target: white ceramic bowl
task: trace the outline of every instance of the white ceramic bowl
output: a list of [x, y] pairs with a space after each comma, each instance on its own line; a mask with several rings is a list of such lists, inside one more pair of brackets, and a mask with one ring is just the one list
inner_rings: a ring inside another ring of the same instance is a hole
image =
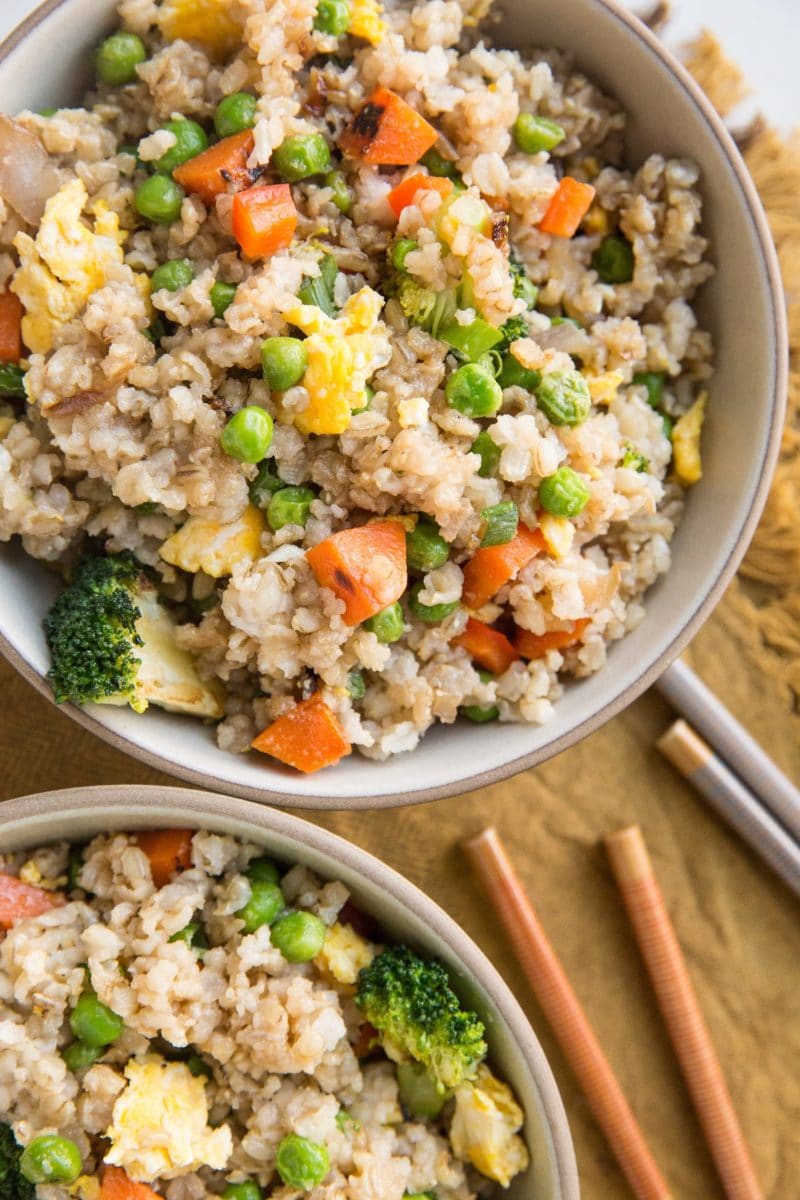
[[479, 1013], [486, 1025], [492, 1065], [513, 1087], [527, 1115], [524, 1133], [533, 1160], [530, 1169], [516, 1179], [506, 1194], [509, 1200], [579, 1200], [579, 1189], [574, 1153], [566, 1117], [552, 1073], [534, 1032], [507, 986], [482, 952], [442, 910], [415, 887], [377, 859], [328, 832], [292, 816], [242, 800], [188, 789], [116, 786], [66, 790], [15, 799], [0, 805], [0, 852], [35, 847], [56, 840], [87, 840], [101, 832], [159, 828], [197, 828], [226, 833], [263, 845], [271, 855], [290, 864], [303, 863], [324, 878], [342, 880], [361, 909], [374, 916], [392, 937], [440, 959], [450, 968], [456, 989], [465, 1003]]
[[[647, 619], [612, 650], [604, 670], [568, 688], [550, 724], [539, 728], [517, 725], [439, 727], [427, 735], [418, 750], [378, 765], [354, 755], [335, 768], [310, 777], [288, 772], [258, 755], [237, 757], [217, 750], [212, 731], [194, 721], [152, 710], [143, 716], [117, 708], [67, 709], [81, 724], [136, 757], [191, 782], [287, 806], [324, 807], [380, 807], [431, 799], [495, 782], [565, 749], [622, 709], [655, 680], [699, 628], [731, 578], [752, 535], [764, 501], [778, 447], [786, 383], [787, 342], [780, 279], [769, 233], [753, 185], [733, 144], [710, 105], [685, 72], [642, 24], [607, 0], [497, 0], [504, 14], [494, 40], [507, 46], [552, 45], [572, 50], [581, 68], [621, 102], [629, 115], [628, 154], [634, 164], [652, 151], [689, 156], [701, 165], [706, 227], [718, 272], [701, 297], [700, 315], [715, 337], [717, 360], [704, 443], [704, 478], [689, 496], [685, 518], [675, 540], [673, 569], [647, 595]], [[114, 23], [114, 0], [48, 0], [0, 50], [0, 112], [78, 100], [84, 89], [94, 44]], [[48, 659], [40, 622], [56, 591], [52, 577], [16, 547], [5, 547], [0, 556], [0, 648], [43, 693]]]

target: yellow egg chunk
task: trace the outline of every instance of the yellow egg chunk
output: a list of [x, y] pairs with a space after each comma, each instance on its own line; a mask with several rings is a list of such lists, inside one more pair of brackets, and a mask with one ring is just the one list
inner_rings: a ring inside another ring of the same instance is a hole
[[67, 1189], [70, 1195], [75, 1197], [79, 1200], [100, 1200], [101, 1194], [101, 1185], [99, 1179], [93, 1176], [81, 1175]]
[[10, 285], [22, 302], [26, 311], [22, 321], [23, 340], [33, 353], [46, 353], [52, 348], [58, 328], [80, 312], [93, 292], [105, 285], [111, 267], [122, 263], [125, 232], [120, 230], [118, 216], [103, 202], [97, 202], [93, 207], [94, 222], [92, 227], [81, 218], [88, 196], [82, 180], [72, 179], [48, 199], [35, 240], [25, 233], [18, 233], [13, 241], [21, 262]]
[[599, 405], [609, 405], [615, 398], [624, 377], [618, 370], [595, 375], [584, 373], [593, 403]]
[[702, 478], [702, 464], [700, 446], [702, 428], [705, 417], [708, 395], [704, 391], [687, 412], [676, 421], [672, 431], [672, 438], [675, 472], [680, 483], [686, 487], [693, 485]]
[[340, 434], [348, 428], [353, 412], [366, 406], [365, 387], [374, 371], [388, 362], [391, 354], [387, 328], [379, 317], [385, 300], [368, 286], [349, 297], [338, 317], [331, 318], [316, 306], [296, 304], [283, 313], [288, 323], [301, 329], [307, 336], [304, 343], [308, 356], [308, 365], [301, 383], [308, 393], [308, 405], [304, 411], [291, 413], [291, 419], [300, 431], [307, 434]]
[[376, 948], [372, 943], [363, 938], [349, 925], [343, 925], [337, 922], [327, 932], [323, 948], [314, 961], [339, 983], [350, 985], [356, 982], [360, 970], [369, 965], [376, 954]]
[[128, 1083], [114, 1103], [111, 1125], [105, 1134], [112, 1144], [104, 1160], [108, 1164], [123, 1167], [132, 1180], [145, 1183], [176, 1178], [206, 1166], [219, 1170], [225, 1168], [233, 1148], [231, 1131], [227, 1125], [214, 1129], [208, 1128], [208, 1106], [203, 1077], [193, 1077], [185, 1063], [169, 1062], [154, 1054], [127, 1062], [125, 1073]]
[[450, 1139], [453, 1150], [457, 1157], [472, 1164], [480, 1173], [506, 1187], [516, 1175], [528, 1167], [529, 1157], [525, 1144], [517, 1132], [523, 1124], [524, 1116], [509, 1087], [497, 1079], [485, 1065], [480, 1065], [475, 1079], [459, 1087], [455, 1093], [455, 1111], [450, 1130]]
[[250, 504], [242, 516], [236, 521], [226, 524], [199, 517], [191, 517], [161, 545], [159, 552], [162, 560], [191, 573], [202, 571], [215, 579], [229, 575], [239, 562], [251, 562], [261, 556], [261, 537], [266, 527], [263, 511]]
[[179, 39], [200, 41], [220, 59], [231, 53], [241, 39], [243, 27], [231, 16], [229, 0], [166, 0], [159, 11], [158, 24], [166, 40], [173, 41]]
[[364, 39], [374, 45], [378, 45], [383, 39], [386, 33], [386, 25], [382, 18], [383, 8], [376, 0], [351, 0], [351, 14], [348, 30], [350, 34]]
[[564, 558], [571, 548], [574, 539], [575, 527], [568, 518], [555, 516], [544, 511], [539, 517], [539, 528], [546, 544], [547, 551], [553, 558]]

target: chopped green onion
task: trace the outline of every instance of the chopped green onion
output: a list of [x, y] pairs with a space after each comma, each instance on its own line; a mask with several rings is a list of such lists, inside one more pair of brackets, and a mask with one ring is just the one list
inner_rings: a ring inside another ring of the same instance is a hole
[[298, 292], [298, 297], [303, 304], [317, 306], [327, 315], [333, 318], [336, 314], [336, 309], [333, 297], [333, 290], [338, 271], [338, 266], [335, 259], [332, 255], [326, 255], [320, 262], [320, 275], [316, 277], [306, 277], [303, 282]]
[[503, 334], [482, 318], [477, 318], [465, 326], [455, 321], [439, 331], [439, 339], [445, 342], [474, 362], [503, 340]]
[[481, 465], [478, 471], [478, 475], [483, 478], [491, 478], [497, 470], [502, 452], [501, 448], [495, 443], [487, 431], [483, 430], [477, 436], [470, 449], [471, 453], [479, 454], [481, 461]]
[[566, 138], [566, 133], [562, 126], [547, 118], [524, 112], [519, 114], [514, 123], [512, 131], [517, 147], [524, 153], [532, 155], [544, 151], [550, 151], [562, 142]]
[[9, 364], [0, 364], [0, 395], [5, 396], [24, 398], [26, 394], [24, 386], [25, 371], [17, 365], [8, 363]]
[[666, 372], [641, 372], [633, 375], [633, 384], [645, 387], [647, 392], [647, 401], [653, 408], [658, 408], [662, 402], [666, 379]]

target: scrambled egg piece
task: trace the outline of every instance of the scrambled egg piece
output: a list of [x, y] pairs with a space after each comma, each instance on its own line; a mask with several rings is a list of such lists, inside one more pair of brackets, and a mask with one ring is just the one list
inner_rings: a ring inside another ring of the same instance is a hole
[[378, 45], [383, 39], [386, 33], [386, 25], [382, 18], [383, 9], [378, 0], [351, 0], [351, 15], [348, 30], [350, 34], [364, 39], [374, 45]]
[[234, 50], [242, 35], [242, 26], [231, 16], [229, 0], [166, 0], [160, 10], [158, 23], [166, 40], [171, 41], [179, 39], [200, 41], [219, 58], [224, 58]]
[[575, 528], [570, 519], [563, 517], [558, 517], [546, 512], [542, 512], [539, 519], [539, 528], [546, 544], [548, 553], [556, 558], [563, 558], [570, 551], [574, 538]]
[[208, 1109], [204, 1079], [192, 1075], [185, 1063], [166, 1061], [158, 1055], [153, 1054], [127, 1062], [125, 1069], [128, 1084], [115, 1101], [112, 1114], [112, 1123], [106, 1134], [112, 1145], [105, 1158], [106, 1163], [123, 1167], [132, 1180], [147, 1183], [175, 1178], [205, 1166], [221, 1171], [226, 1165], [233, 1149], [231, 1129], [224, 1125], [214, 1129], [208, 1127]]
[[308, 354], [308, 365], [302, 382], [310, 397], [306, 411], [291, 414], [294, 424], [303, 434], [340, 434], [349, 426], [353, 411], [366, 407], [365, 386], [374, 371], [389, 362], [391, 351], [386, 325], [378, 318], [385, 300], [370, 287], [364, 287], [348, 299], [340, 314], [333, 319], [316, 306], [296, 304], [283, 314], [286, 320], [308, 335], [305, 344]]
[[79, 1200], [100, 1200], [101, 1194], [101, 1187], [99, 1179], [93, 1176], [81, 1175], [67, 1189], [70, 1195], [75, 1197]]
[[250, 504], [242, 516], [236, 521], [226, 524], [199, 517], [191, 517], [161, 545], [159, 553], [164, 561], [192, 573], [202, 571], [214, 578], [230, 575], [236, 563], [255, 561], [261, 554], [261, 537], [266, 527], [263, 511]]
[[135, 626], [144, 643], [136, 650], [141, 663], [137, 673], [137, 702], [131, 706], [142, 711], [151, 703], [168, 710], [205, 718], [220, 719], [224, 714], [224, 690], [218, 681], [201, 679], [192, 655], [177, 645], [173, 618], [159, 602], [155, 589], [138, 595], [140, 614]]
[[480, 1065], [475, 1079], [459, 1087], [455, 1093], [455, 1112], [450, 1130], [450, 1139], [454, 1154], [463, 1161], [468, 1161], [482, 1174], [507, 1188], [513, 1177], [528, 1167], [529, 1157], [524, 1141], [516, 1134], [523, 1124], [524, 1116], [509, 1087], [497, 1079], [485, 1065]]
[[73, 179], [62, 186], [47, 202], [35, 240], [25, 233], [18, 233], [13, 241], [21, 263], [13, 278], [11, 288], [20, 298], [27, 312], [22, 320], [22, 332], [25, 343], [33, 353], [46, 353], [52, 348], [58, 328], [79, 313], [93, 292], [105, 285], [111, 267], [122, 263], [125, 232], [120, 229], [118, 217], [100, 200], [93, 205], [93, 228], [82, 220], [82, 212], [88, 197], [82, 180]]
[[356, 982], [360, 970], [369, 965], [377, 953], [375, 946], [355, 932], [352, 927], [336, 922], [327, 932], [323, 948], [314, 961], [339, 983], [350, 985]]
[[584, 373], [593, 403], [599, 405], [609, 405], [615, 398], [624, 377], [618, 370], [595, 375]]
[[687, 412], [676, 421], [672, 431], [672, 438], [675, 472], [680, 483], [685, 486], [689, 486], [699, 481], [702, 476], [702, 465], [700, 447], [701, 434], [709, 394], [703, 392]]
[[19, 872], [19, 877], [22, 882], [50, 891], [55, 891], [66, 884], [67, 876], [62, 876], [49, 880], [45, 878], [35, 862], [31, 859], [24, 863]]

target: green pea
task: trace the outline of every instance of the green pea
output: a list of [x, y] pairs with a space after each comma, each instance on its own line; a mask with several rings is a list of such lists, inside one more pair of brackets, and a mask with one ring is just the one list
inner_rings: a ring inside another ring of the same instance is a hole
[[309, 1191], [322, 1183], [330, 1169], [329, 1154], [324, 1144], [313, 1142], [306, 1138], [296, 1134], [291, 1134], [283, 1139], [278, 1147], [276, 1159], [276, 1169], [283, 1182], [291, 1187]]
[[54, 1134], [44, 1134], [34, 1139], [25, 1147], [19, 1160], [19, 1169], [24, 1178], [34, 1184], [62, 1183], [69, 1184], [73, 1183], [81, 1173], [82, 1165], [79, 1148], [73, 1141]]
[[486, 706], [482, 705], [464, 705], [460, 707], [459, 711], [462, 716], [474, 723], [487, 723], [497, 720], [500, 714], [499, 708], [495, 705]]
[[278, 475], [273, 460], [265, 459], [259, 464], [256, 477], [249, 483], [249, 498], [256, 507], [267, 508], [271, 498], [275, 493], [286, 486], [284, 482]]
[[308, 520], [312, 503], [317, 498], [313, 490], [304, 486], [288, 486], [282, 488], [274, 494], [267, 507], [267, 520], [271, 529], [276, 532], [286, 525], [298, 525], [305, 526]]
[[140, 215], [157, 224], [173, 224], [180, 216], [184, 195], [183, 190], [169, 177], [161, 174], [156, 174], [141, 182], [134, 193], [134, 205]]
[[150, 340], [154, 345], [158, 346], [161, 341], [167, 334], [167, 328], [160, 316], [156, 316], [149, 327], [143, 331], [144, 336]]
[[502, 389], [492, 375], [477, 363], [467, 363], [451, 374], [446, 383], [445, 392], [448, 403], [453, 408], [470, 417], [483, 417], [490, 416], [497, 412], [502, 403]]
[[209, 947], [209, 943], [199, 921], [192, 921], [168, 939], [170, 943], [183, 942], [194, 951], [198, 958], [202, 958], [205, 952]]
[[478, 435], [470, 448], [470, 452], [480, 455], [481, 464], [478, 470], [478, 475], [483, 478], [490, 478], [495, 474], [502, 454], [501, 448], [497, 446], [487, 431], [483, 430]]
[[251, 894], [247, 902], [235, 914], [243, 921], [245, 933], [249, 934], [254, 932], [266, 924], [271, 924], [285, 908], [285, 900], [279, 885], [265, 880], [252, 879], [251, 884]]
[[237, 289], [235, 285], [226, 283], [222, 281], [217, 280], [210, 289], [209, 296], [214, 312], [216, 318], [221, 319], [234, 299], [236, 294]]
[[514, 297], [525, 299], [524, 300], [528, 309], [531, 310], [535, 308], [538, 298], [538, 288], [527, 276], [519, 275], [514, 282]]
[[428, 1191], [423, 1193], [405, 1193], [404, 1200], [437, 1200], [436, 1194], [432, 1191]]
[[366, 692], [366, 684], [362, 673], [357, 670], [351, 670], [348, 675], [347, 690], [352, 700], [359, 700], [363, 698]]
[[283, 178], [291, 182], [295, 182], [328, 171], [331, 166], [330, 150], [327, 141], [321, 133], [290, 135], [278, 146], [273, 155], [273, 162], [276, 169]]
[[574, 517], [583, 511], [590, 497], [589, 489], [580, 475], [568, 466], [562, 466], [549, 476], [543, 479], [539, 487], [539, 501], [545, 511], [559, 517]]
[[95, 1048], [108, 1046], [120, 1037], [125, 1028], [123, 1019], [110, 1008], [99, 1000], [92, 988], [85, 988], [69, 1016], [69, 1024], [73, 1035], [87, 1046]]
[[609, 284], [623, 284], [631, 281], [634, 270], [634, 257], [632, 245], [623, 236], [612, 234], [604, 238], [591, 257], [591, 264], [603, 282]]
[[136, 34], [120, 31], [106, 39], [97, 50], [95, 60], [96, 71], [99, 79], [103, 82], [113, 86], [120, 86], [136, 79], [136, 67], [147, 59], [147, 53], [143, 42]]
[[577, 370], [563, 372], [556, 372], [543, 376], [536, 390], [536, 397], [538, 406], [552, 424], [559, 426], [565, 425], [574, 427], [584, 423], [591, 410], [591, 397], [587, 382]]
[[498, 378], [501, 388], [517, 386], [531, 392], [535, 391], [541, 380], [541, 373], [536, 370], [524, 368], [514, 355], [510, 353], [504, 357], [503, 362]]
[[633, 375], [633, 384], [645, 387], [647, 392], [647, 400], [650, 405], [655, 408], [659, 407], [662, 402], [666, 379], [666, 372], [641, 372]]
[[261, 354], [263, 376], [272, 391], [284, 391], [298, 384], [304, 376], [308, 362], [308, 355], [305, 342], [298, 338], [285, 336], [268, 338], [262, 343]]
[[368, 631], [374, 633], [380, 643], [387, 644], [397, 642], [404, 634], [404, 617], [402, 607], [399, 602], [395, 602], [363, 622], [363, 627]]
[[230, 418], [222, 431], [220, 442], [223, 452], [240, 461], [255, 464], [264, 458], [271, 444], [273, 435], [273, 423], [271, 415], [259, 406], [252, 405], [243, 407]]
[[551, 150], [565, 139], [566, 133], [562, 126], [547, 118], [538, 116], [531, 113], [523, 112], [518, 115], [512, 128], [512, 133], [517, 146], [523, 153], [532, 154]]
[[216, 133], [222, 139], [253, 127], [256, 121], [258, 103], [256, 97], [248, 93], [238, 92], [225, 96], [219, 103], [215, 111], [214, 122]]
[[62, 1050], [62, 1057], [69, 1071], [76, 1073], [87, 1069], [95, 1063], [105, 1052], [106, 1046], [89, 1046], [79, 1040], [75, 1040]]
[[480, 515], [485, 526], [481, 541], [481, 547], [487, 547], [505, 544], [512, 540], [517, 534], [519, 515], [517, 505], [511, 501], [506, 501], [485, 508]]
[[340, 171], [331, 171], [325, 176], [324, 184], [332, 189], [332, 201], [342, 214], [346, 215], [351, 211], [353, 200], [353, 194], [346, 181], [344, 174]]
[[326, 928], [323, 922], [314, 914], [303, 911], [297, 911], [278, 918], [272, 926], [271, 933], [272, 944], [278, 949], [286, 960], [293, 963], [310, 961], [320, 953], [325, 940]]
[[439, 532], [438, 527], [428, 519], [420, 518], [414, 529], [406, 532], [406, 554], [408, 566], [414, 570], [426, 573], [444, 565], [449, 559], [449, 545]]
[[346, 32], [350, 21], [350, 6], [347, 0], [319, 0], [314, 21], [314, 28], [323, 33], [338, 37]]
[[193, 1051], [186, 1060], [186, 1064], [192, 1076], [197, 1077], [213, 1078], [213, 1071], [207, 1062], [198, 1054]]
[[424, 585], [424, 581], [420, 580], [411, 589], [408, 596], [409, 609], [416, 618], [429, 623], [438, 623], [444, 620], [459, 608], [459, 601], [433, 605], [426, 605], [419, 600], [419, 593]]
[[403, 237], [394, 243], [390, 251], [390, 260], [392, 265], [398, 270], [405, 270], [405, 262], [408, 255], [419, 248], [416, 240]]
[[49, 118], [55, 115], [59, 110], [54, 107], [48, 107], [38, 110], [38, 115], [45, 118]]
[[246, 874], [251, 883], [260, 882], [264, 882], [278, 885], [280, 878], [280, 872], [278, 867], [274, 861], [266, 857], [260, 857], [250, 861], [246, 870]]
[[433, 1120], [439, 1115], [447, 1100], [446, 1094], [440, 1092], [435, 1081], [421, 1064], [414, 1062], [402, 1063], [397, 1066], [397, 1078], [400, 1101], [406, 1111], [413, 1116]]
[[194, 278], [194, 269], [192, 263], [186, 259], [178, 259], [169, 261], [156, 268], [151, 277], [151, 286], [153, 293], [163, 289], [174, 292], [189, 286]]
[[203, 128], [195, 121], [185, 118], [165, 122], [163, 129], [173, 134], [176, 142], [152, 165], [156, 171], [169, 175], [182, 164], [203, 152], [208, 147], [208, 138]]
[[222, 1200], [262, 1200], [263, 1196], [262, 1190], [256, 1182], [252, 1180], [246, 1180], [241, 1182], [228, 1184], [222, 1193]]
[[419, 161], [428, 171], [432, 176], [448, 178], [454, 181], [460, 181], [461, 177], [454, 162], [444, 157], [439, 151], [432, 147], [422, 157]]

